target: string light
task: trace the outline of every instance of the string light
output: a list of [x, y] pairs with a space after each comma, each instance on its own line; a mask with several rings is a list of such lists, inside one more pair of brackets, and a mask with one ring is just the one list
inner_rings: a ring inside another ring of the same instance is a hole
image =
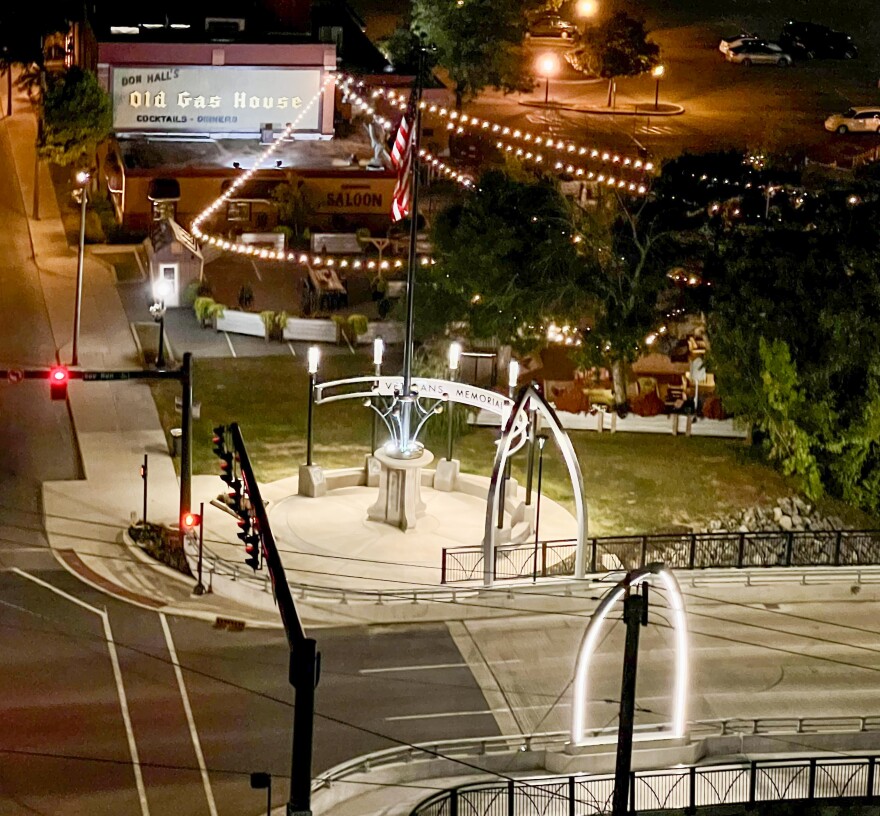
[[555, 171], [606, 186], [637, 195], [643, 195], [647, 193], [647, 185], [620, 178], [611, 173], [598, 172], [579, 166], [546, 156], [539, 152], [533, 152], [502, 141], [496, 141], [497, 148], [524, 161], [529, 161]]
[[[652, 173], [654, 169], [654, 164], [637, 157], [633, 157], [602, 149], [596, 146], [584, 146], [550, 136], [535, 135], [528, 131], [501, 125], [490, 120], [474, 116], [424, 100], [420, 106], [427, 114], [450, 120], [446, 127], [457, 132], [486, 133], [541, 147], [547, 150], [552, 149], [581, 157]], [[391, 105], [404, 110], [408, 104], [406, 96], [393, 89], [378, 88], [373, 91], [373, 97], [384, 97]]]

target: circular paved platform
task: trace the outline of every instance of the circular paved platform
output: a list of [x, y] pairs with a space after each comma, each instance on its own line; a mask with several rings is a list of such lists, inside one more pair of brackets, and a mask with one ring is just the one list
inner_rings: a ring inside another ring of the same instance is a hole
[[[376, 499], [379, 488], [362, 486], [337, 488], [319, 499], [298, 496], [296, 477], [262, 486], [263, 498], [269, 500], [269, 519], [290, 583], [351, 590], [407, 590], [440, 586], [443, 548], [481, 545], [486, 513], [486, 499], [460, 492], [442, 492], [423, 486], [421, 494], [427, 509], [414, 528], [404, 532], [393, 526], [367, 519], [367, 509]], [[576, 532], [576, 520], [564, 507], [544, 496], [541, 501], [540, 538], [546, 540], [572, 538]], [[244, 549], [239, 543], [219, 544], [211, 543], [211, 550], [229, 563], [241, 565]], [[468, 476], [468, 480], [475, 481], [488, 488], [488, 478]]]

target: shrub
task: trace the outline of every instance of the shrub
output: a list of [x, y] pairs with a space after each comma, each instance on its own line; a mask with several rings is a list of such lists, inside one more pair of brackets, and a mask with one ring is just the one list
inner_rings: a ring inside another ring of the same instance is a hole
[[195, 297], [193, 304], [194, 313], [201, 326], [204, 328], [212, 313], [212, 309], [216, 302], [209, 296]]
[[162, 563], [188, 576], [193, 576], [187, 562], [178, 532], [157, 524], [147, 523], [129, 527], [129, 534], [134, 542], [153, 558]]

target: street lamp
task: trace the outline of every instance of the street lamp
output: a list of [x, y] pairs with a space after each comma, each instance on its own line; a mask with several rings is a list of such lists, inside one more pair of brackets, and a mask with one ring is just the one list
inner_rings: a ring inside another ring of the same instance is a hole
[[309, 378], [308, 406], [307, 419], [307, 466], [312, 466], [313, 462], [312, 452], [313, 448], [313, 415], [315, 386], [321, 355], [319, 346], [312, 346], [308, 349], [307, 366]]
[[[448, 349], [448, 358], [449, 380], [455, 381], [460, 362], [462, 348], [460, 343], [456, 342], [452, 342]], [[447, 429], [448, 433], [447, 444], [447, 454], [446, 458], [448, 462], [452, 462], [453, 452], [453, 418], [454, 402], [450, 399], [447, 403], [448, 416], [447, 421]]]
[[164, 320], [167, 309], [165, 303], [165, 299], [170, 287], [168, 282], [164, 280], [159, 280], [153, 286], [154, 301], [150, 308], [150, 313], [153, 318], [159, 325], [159, 332], [158, 351], [156, 363], [158, 369], [164, 369], [166, 364], [165, 355], [164, 330]]
[[544, 104], [547, 105], [549, 101], [549, 83], [551, 77], [557, 75], [560, 69], [559, 59], [555, 53], [547, 52], [538, 59], [536, 65], [539, 76], [543, 76], [546, 79]]
[[76, 175], [76, 179], [79, 189], [81, 208], [76, 285], [74, 327], [72, 351], [72, 366], [79, 365], [78, 354], [81, 313], [84, 258], [85, 223], [87, 200], [87, 188], [90, 178], [89, 173], [80, 170]]
[[[373, 356], [374, 372], [377, 379], [377, 388], [378, 386], [378, 379], [381, 375], [381, 368], [383, 361], [385, 344], [383, 338], [377, 336], [373, 342]], [[372, 416], [371, 433], [371, 446], [370, 453], [371, 455], [377, 450], [378, 418], [378, 414], [374, 411]]]
[[665, 66], [661, 64], [656, 66], [652, 70], [652, 75], [655, 79], [655, 100], [654, 109], [658, 111], [659, 105], [659, 94], [660, 80], [665, 74]]
[[597, 0], [578, 0], [575, 7], [576, 16], [583, 19], [594, 17], [598, 11], [598, 4]]
[[545, 444], [548, 438], [548, 434], [538, 434], [536, 437], [539, 449], [539, 456], [535, 524], [535, 535], [533, 565], [533, 582], [536, 582], [537, 574], [537, 566], [539, 535], [539, 527], [541, 500], [541, 493], [543, 462], [543, 455]]

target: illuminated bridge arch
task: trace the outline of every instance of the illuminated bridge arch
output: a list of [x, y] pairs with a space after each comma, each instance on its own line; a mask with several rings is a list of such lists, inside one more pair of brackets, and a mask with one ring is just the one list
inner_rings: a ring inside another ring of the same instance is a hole
[[520, 389], [510, 412], [502, 423], [503, 430], [498, 444], [488, 493], [483, 545], [484, 586], [491, 586], [494, 579], [496, 525], [500, 495], [499, 485], [505, 471], [507, 460], [523, 443], [521, 417], [531, 411], [538, 411], [546, 421], [562, 454], [571, 481], [574, 497], [577, 528], [574, 576], [582, 579], [585, 574], [586, 553], [585, 544], [588, 521], [581, 469], [571, 441], [551, 405], [539, 391], [534, 383], [529, 383]]
[[674, 634], [675, 666], [672, 695], [672, 722], [664, 725], [660, 732], [652, 731], [649, 736], [653, 739], [660, 738], [677, 739], [685, 736], [687, 724], [688, 669], [688, 648], [687, 625], [683, 598], [678, 583], [671, 570], [663, 564], [653, 564], [631, 572], [605, 594], [591, 617], [579, 649], [574, 675], [570, 743], [575, 746], [613, 741], [617, 738], [614, 734], [598, 737], [585, 737], [590, 672], [593, 654], [598, 645], [603, 624], [609, 612], [616, 602], [624, 597], [625, 593], [645, 582], [651, 584], [658, 578], [667, 592], [669, 607], [672, 613], [672, 626]]

